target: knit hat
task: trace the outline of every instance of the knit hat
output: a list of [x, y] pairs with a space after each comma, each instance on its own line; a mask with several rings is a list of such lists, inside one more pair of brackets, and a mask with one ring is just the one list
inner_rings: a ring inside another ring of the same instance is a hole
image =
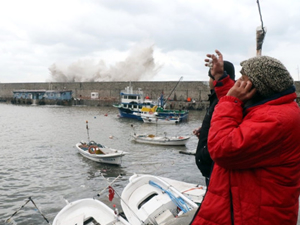
[[241, 73], [249, 77], [252, 82], [258, 93], [264, 97], [268, 97], [272, 95], [283, 91], [291, 87], [294, 83], [293, 79], [290, 74], [287, 70], [285, 66], [278, 60], [274, 58], [267, 56], [257, 56], [241, 62], [240, 64], [242, 67]]
[[[223, 61], [223, 65], [224, 71], [226, 71], [228, 75], [229, 75], [232, 80], [235, 80], [235, 70], [234, 66], [231, 62], [227, 61]], [[208, 75], [214, 79], [212, 75], [211, 76], [211, 72], [209, 68]]]

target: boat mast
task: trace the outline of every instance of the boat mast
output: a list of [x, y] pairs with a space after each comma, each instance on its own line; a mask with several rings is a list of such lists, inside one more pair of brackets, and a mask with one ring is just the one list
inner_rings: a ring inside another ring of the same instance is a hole
[[171, 95], [174, 91], [176, 87], [177, 87], [179, 83], [183, 78], [182, 75], [179, 80], [175, 86], [172, 90], [168, 97], [167, 98], [165, 102], [163, 102], [163, 99], [161, 95], [161, 106], [163, 107], [166, 103]]

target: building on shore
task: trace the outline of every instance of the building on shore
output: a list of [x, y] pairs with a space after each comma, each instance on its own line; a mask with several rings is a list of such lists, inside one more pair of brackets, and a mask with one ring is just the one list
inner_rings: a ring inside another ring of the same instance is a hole
[[11, 100], [11, 103], [16, 104], [27, 104], [46, 105], [44, 104], [51, 105], [71, 105], [73, 104], [72, 99], [72, 91], [70, 90], [26, 90], [22, 89], [24, 90], [13, 90], [13, 96]]

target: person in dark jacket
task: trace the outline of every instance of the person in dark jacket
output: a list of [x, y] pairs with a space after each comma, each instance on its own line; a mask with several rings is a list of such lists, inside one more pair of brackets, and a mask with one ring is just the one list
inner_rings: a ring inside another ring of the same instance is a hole
[[[193, 131], [193, 132], [199, 139], [196, 152], [195, 158], [196, 164], [199, 169], [204, 177], [205, 177], [206, 184], [208, 187], [209, 181], [209, 180], [213, 165], [213, 162], [208, 151], [207, 146], [208, 133], [209, 131], [211, 118], [215, 107], [218, 102], [218, 100], [213, 84], [214, 78], [211, 74], [209, 69], [208, 76], [210, 77], [209, 84], [210, 87], [209, 102], [210, 103], [203, 120], [201, 128]], [[224, 61], [224, 70], [229, 76], [232, 80], [235, 80], [235, 71], [234, 67], [232, 63], [228, 61]]]

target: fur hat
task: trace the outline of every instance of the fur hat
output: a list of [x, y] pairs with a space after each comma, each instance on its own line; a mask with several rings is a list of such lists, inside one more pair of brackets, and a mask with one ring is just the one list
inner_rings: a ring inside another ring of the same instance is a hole
[[[228, 75], [229, 75], [232, 80], [235, 80], [235, 70], [234, 66], [231, 62], [227, 61], [224, 61], [223, 63], [224, 71], [226, 71]], [[211, 74], [210, 70], [209, 68], [208, 75], [214, 79], [212, 75]]]
[[242, 67], [241, 74], [249, 77], [252, 82], [258, 93], [264, 97], [268, 97], [272, 95], [283, 91], [291, 87], [294, 83], [293, 79], [290, 74], [287, 70], [285, 66], [278, 60], [274, 58], [267, 56], [257, 56], [241, 62], [240, 64]]

